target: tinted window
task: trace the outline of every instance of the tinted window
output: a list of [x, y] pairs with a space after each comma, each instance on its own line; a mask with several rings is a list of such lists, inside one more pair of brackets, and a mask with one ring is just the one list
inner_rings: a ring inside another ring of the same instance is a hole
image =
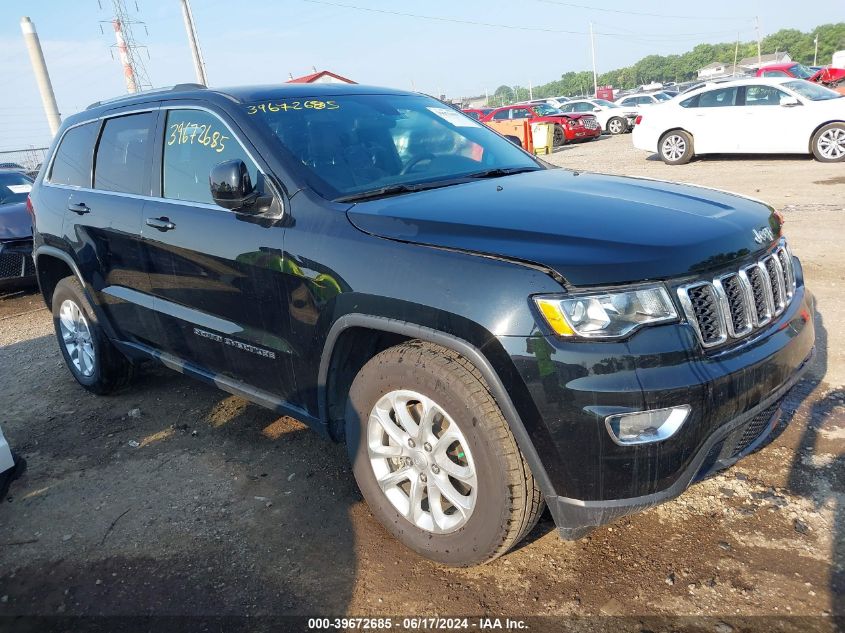
[[636, 103], [639, 105], [647, 105], [651, 104], [655, 101], [652, 97], [648, 96], [641, 96], [636, 99]]
[[563, 104], [559, 109], [563, 112], [574, 112], [577, 104]]
[[477, 112], [471, 111], [464, 111], [465, 114], [470, 117], [476, 120], [480, 120], [481, 114]]
[[497, 112], [493, 115], [492, 119], [497, 120], [501, 120], [508, 119], [510, 116], [510, 111], [509, 109], [505, 109]]
[[24, 202], [31, 190], [32, 180], [22, 174], [14, 172], [0, 172], [0, 205], [3, 205]]
[[698, 107], [721, 107], [732, 106], [736, 104], [737, 87], [726, 87], [699, 94], [699, 103]]
[[99, 128], [99, 122], [91, 122], [69, 129], [64, 136], [57, 151], [48, 181], [52, 183], [84, 187], [90, 187], [94, 146]]
[[779, 106], [781, 97], [789, 97], [786, 93], [772, 86], [756, 85], [746, 86], [745, 101], [745, 106]]
[[97, 149], [95, 164], [94, 187], [101, 190], [135, 194], [144, 194], [144, 183], [151, 156], [152, 140], [154, 132], [156, 117], [155, 113], [144, 113], [108, 119], [105, 124]]
[[694, 108], [698, 107], [699, 95], [694, 96], [686, 99], [680, 102], [680, 106], [686, 108]]
[[259, 185], [257, 168], [239, 143], [233, 138], [229, 129], [214, 115], [198, 110], [168, 110], [164, 139], [163, 166], [163, 197], [173, 199], [213, 204], [209, 184], [210, 172], [215, 165], [225, 161], [238, 159], [246, 163], [253, 185]]
[[516, 108], [511, 111], [513, 119], [520, 119], [529, 118], [533, 115], [530, 110], [526, 108]]

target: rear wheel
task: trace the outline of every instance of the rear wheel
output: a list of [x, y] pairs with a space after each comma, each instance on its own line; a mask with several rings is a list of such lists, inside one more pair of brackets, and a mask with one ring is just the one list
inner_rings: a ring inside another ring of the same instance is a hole
[[357, 375], [350, 390], [346, 414], [347, 441], [355, 478], [374, 516], [401, 542], [427, 558], [450, 565], [463, 566], [485, 563], [507, 552], [534, 527], [544, 507], [538, 486], [480, 372], [463, 357], [443, 347], [419, 341], [412, 341], [382, 352], [369, 361]]
[[114, 391], [127, 383], [132, 375], [132, 365], [114, 346], [108, 339], [96, 319], [95, 314], [84, 293], [82, 286], [75, 277], [66, 277], [58, 282], [53, 292], [52, 307], [54, 325], [61, 352], [68, 368], [75, 379], [88, 390], [98, 394], [104, 394]]
[[564, 131], [560, 125], [555, 125], [553, 135], [553, 146], [561, 146], [566, 143], [566, 139]]
[[663, 135], [658, 144], [658, 154], [665, 164], [675, 165], [686, 164], [691, 160], [694, 154], [693, 149], [693, 139], [688, 133], [681, 130], [673, 130]]
[[818, 161], [825, 162], [839, 162], [845, 160], [845, 123], [831, 123], [820, 128], [814, 135], [811, 144], [813, 155]]
[[626, 131], [627, 127], [627, 123], [623, 119], [619, 117], [613, 117], [608, 121], [606, 130], [611, 134], [616, 135], [620, 134]]

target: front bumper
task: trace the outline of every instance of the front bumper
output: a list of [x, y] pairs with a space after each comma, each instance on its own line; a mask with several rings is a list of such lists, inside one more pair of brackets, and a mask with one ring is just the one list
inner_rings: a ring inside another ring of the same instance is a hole
[[[537, 334], [531, 337], [499, 337], [526, 386], [529, 400], [538, 417], [522, 414], [532, 436], [549, 438], [535, 447], [554, 492], [546, 491], [546, 501], [564, 538], [576, 538], [603, 524], [678, 496], [693, 482], [740, 459], [765, 441], [776, 424], [779, 402], [806, 369], [814, 351], [814, 300], [801, 281], [787, 310], [762, 333], [727, 349], [704, 354], [689, 324], [679, 323], [643, 329], [625, 342], [567, 342]], [[677, 433], [663, 442], [623, 447], [614, 443], [605, 429], [604, 420], [607, 415], [685, 405], [693, 407], [689, 417]]]
[[0, 282], [5, 282], [19, 280], [29, 280], [35, 278], [35, 268], [32, 256], [33, 246], [33, 239], [24, 239], [0, 242]]

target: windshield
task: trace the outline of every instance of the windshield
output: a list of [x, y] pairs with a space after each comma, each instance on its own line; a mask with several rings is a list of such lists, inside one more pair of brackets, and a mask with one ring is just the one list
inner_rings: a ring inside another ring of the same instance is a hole
[[31, 190], [32, 180], [22, 174], [13, 172], [0, 172], [0, 205], [12, 204], [21, 202], [25, 202], [28, 195]]
[[540, 104], [534, 106], [532, 108], [537, 115], [542, 116], [554, 116], [563, 114], [563, 112], [559, 109], [547, 104]]
[[816, 74], [811, 69], [801, 64], [795, 64], [789, 68], [789, 73], [796, 77], [804, 79], [808, 79]]
[[784, 83], [783, 85], [805, 98], [814, 101], [821, 101], [839, 98], [843, 96], [835, 91], [814, 83], [803, 80], [797, 80]]
[[284, 154], [306, 172], [308, 182], [323, 198], [336, 199], [396, 186], [450, 184], [461, 178], [492, 170], [537, 169], [543, 168], [520, 148], [474, 120], [434, 99], [419, 95], [355, 95], [338, 95], [328, 100], [315, 98], [275, 99], [244, 105], [245, 113], [267, 126]]
[[603, 107], [613, 108], [617, 108], [621, 107], [617, 104], [603, 99], [594, 99], [593, 103]]
[[660, 93], [655, 93], [653, 94], [654, 98], [658, 100], [659, 101], [667, 101], [672, 99], [672, 96], [665, 93], [659, 92]]

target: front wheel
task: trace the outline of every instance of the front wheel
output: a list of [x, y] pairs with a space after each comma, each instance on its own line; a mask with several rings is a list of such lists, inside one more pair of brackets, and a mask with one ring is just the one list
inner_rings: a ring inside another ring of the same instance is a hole
[[820, 128], [814, 135], [811, 142], [812, 151], [815, 158], [821, 162], [839, 162], [845, 160], [845, 123], [831, 123]]
[[693, 146], [693, 139], [688, 133], [681, 130], [675, 130], [667, 133], [662, 136], [658, 144], [658, 153], [663, 162], [670, 165], [679, 165], [688, 163], [694, 155]]
[[610, 134], [615, 135], [621, 134], [627, 131], [627, 123], [621, 118], [617, 117], [613, 117], [608, 121], [607, 126], [607, 130]]
[[420, 341], [411, 341], [378, 354], [361, 369], [351, 386], [346, 412], [347, 441], [356, 481], [374, 516], [401, 542], [425, 557], [448, 565], [463, 566], [485, 563], [507, 552], [535, 526], [544, 506], [539, 489], [502, 414], [478, 369], [452, 350]]

